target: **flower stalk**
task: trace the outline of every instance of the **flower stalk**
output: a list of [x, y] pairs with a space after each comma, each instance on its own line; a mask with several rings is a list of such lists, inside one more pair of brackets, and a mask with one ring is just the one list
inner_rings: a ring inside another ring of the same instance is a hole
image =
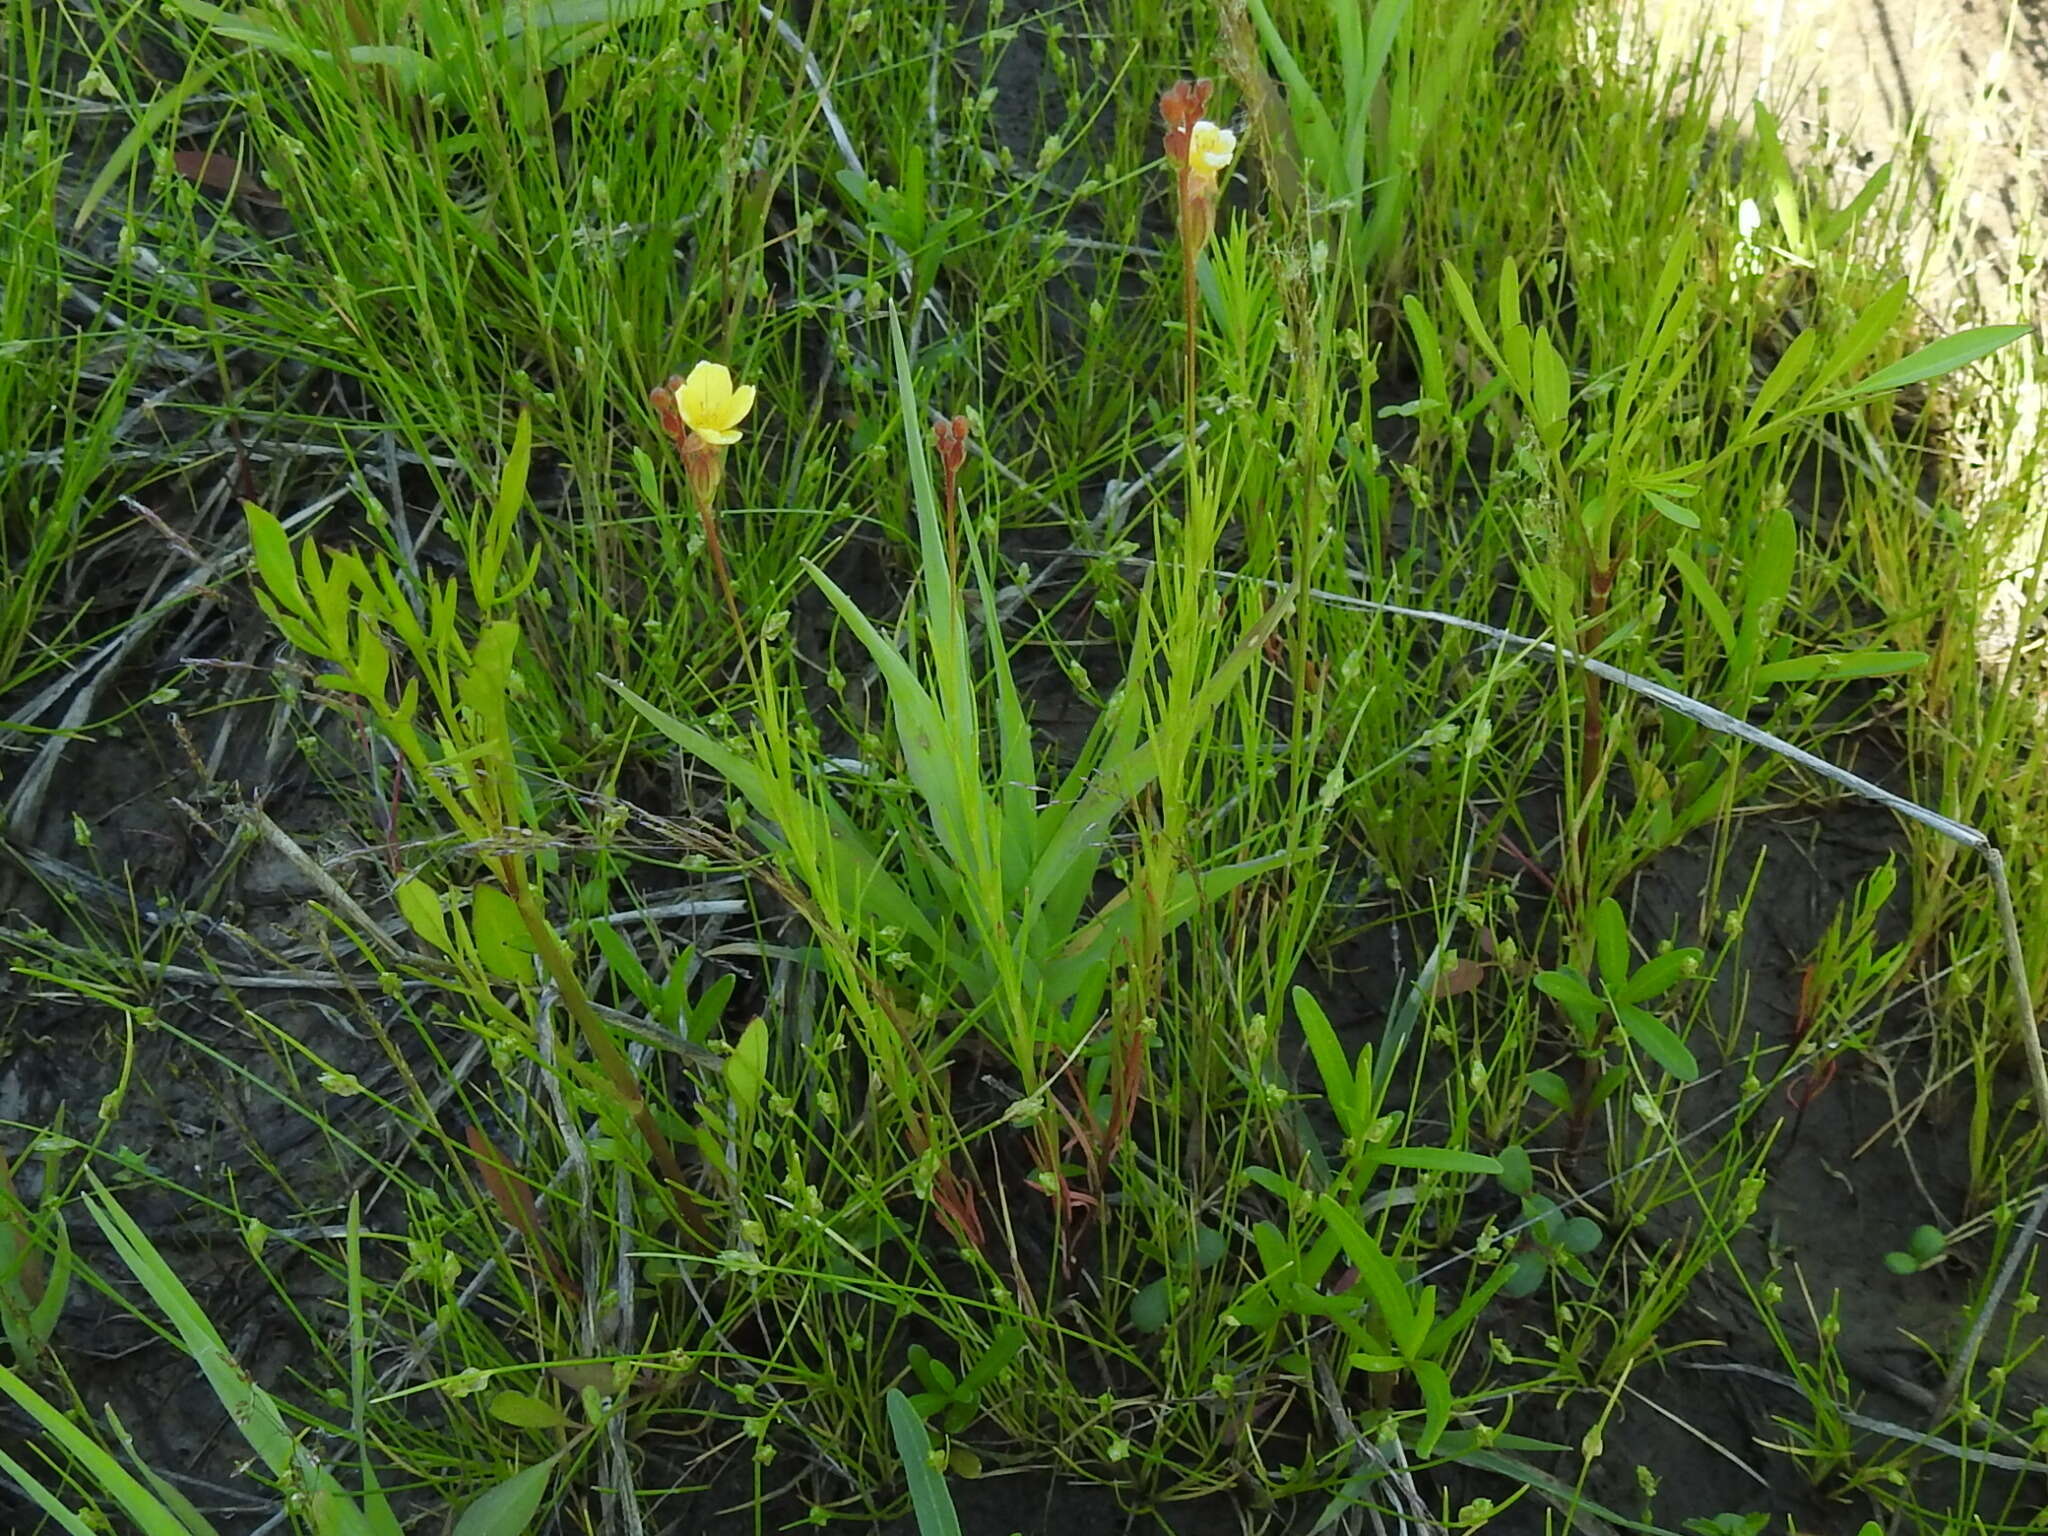
[[1161, 95], [1159, 109], [1166, 128], [1163, 144], [1165, 156], [1176, 172], [1177, 189], [1176, 210], [1181, 242], [1184, 334], [1184, 385], [1188, 458], [1192, 465], [1196, 419], [1197, 370], [1196, 347], [1197, 282], [1195, 261], [1214, 228], [1219, 175], [1228, 168], [1238, 147], [1235, 134], [1202, 116], [1214, 87], [1208, 79], [1180, 80]]
[[687, 377], [672, 375], [664, 385], [655, 387], [648, 395], [663, 428], [677, 449], [695, 502], [715, 579], [744, 654], [747, 641], [720, 535], [716, 501], [722, 485], [724, 450], [742, 436], [739, 425], [751, 411], [757, 393], [753, 385], [734, 385], [729, 369], [720, 364], [700, 360]]
[[959, 568], [957, 507], [958, 477], [964, 462], [971, 425], [967, 417], [956, 414], [950, 420], [935, 424], [932, 430], [935, 449], [943, 471], [943, 503], [946, 541], [949, 567], [957, 578]]

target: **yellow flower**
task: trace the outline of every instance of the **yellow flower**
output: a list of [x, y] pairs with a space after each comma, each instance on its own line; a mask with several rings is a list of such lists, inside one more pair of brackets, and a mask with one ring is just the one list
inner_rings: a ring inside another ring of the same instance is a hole
[[1190, 179], [1201, 193], [1214, 193], [1217, 174], [1230, 165], [1237, 148], [1237, 138], [1233, 131], [1205, 119], [1195, 123], [1188, 133], [1187, 163]]
[[730, 372], [724, 365], [700, 360], [693, 368], [676, 396], [679, 412], [690, 429], [705, 442], [722, 446], [737, 442], [742, 435], [738, 428], [753, 406], [757, 390], [751, 385], [734, 386]]

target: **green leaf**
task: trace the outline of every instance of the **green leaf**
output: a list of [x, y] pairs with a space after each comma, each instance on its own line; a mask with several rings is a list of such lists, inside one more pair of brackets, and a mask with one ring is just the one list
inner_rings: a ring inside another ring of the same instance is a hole
[[480, 537], [470, 539], [471, 586], [480, 605], [487, 609], [499, 601], [497, 579], [503, 558], [510, 545], [515, 520], [525, 501], [532, 454], [532, 433], [531, 412], [522, 408], [517, 415], [512, 445], [498, 478], [490, 520]]
[[1560, 1110], [1570, 1108], [1572, 1095], [1569, 1088], [1557, 1073], [1544, 1069], [1539, 1069], [1526, 1074], [1525, 1085], [1532, 1094]]
[[[28, 1495], [59, 1528], [70, 1536], [104, 1536], [103, 1529], [87, 1524], [68, 1504], [4, 1451], [0, 1451], [0, 1470], [15, 1487]], [[131, 1515], [149, 1536], [156, 1536], [161, 1528], [157, 1524], [130, 1511]]]
[[485, 969], [500, 980], [515, 983], [532, 983], [535, 974], [533, 960], [537, 948], [513, 898], [496, 885], [487, 883], [478, 885], [472, 893], [471, 923], [478, 957]]
[[1909, 1240], [1908, 1247], [1915, 1256], [1924, 1261], [1932, 1261], [1942, 1256], [1946, 1250], [1945, 1235], [1937, 1228], [1930, 1225], [1923, 1225], [1915, 1229]]
[[834, 883], [834, 897], [845, 910], [866, 909], [880, 925], [895, 926], [934, 949], [939, 938], [923, 912], [881, 863], [864, 838], [841, 815], [802, 798], [793, 786], [782, 786], [741, 755], [662, 710], [615, 680], [603, 679], [649, 724], [725, 778], [765, 820], [785, 822], [784, 837], [793, 842], [800, 838], [824, 867], [820, 872]]
[[1411, 1298], [1396, 1269], [1361, 1223], [1330, 1195], [1319, 1196], [1317, 1208], [1356, 1269], [1384, 1324], [1406, 1356], [1412, 1357], [1414, 1347], [1409, 1341], [1425, 1331], [1435, 1317], [1421, 1315], [1417, 1299]]
[[1860, 221], [1869, 208], [1889, 184], [1893, 174], [1894, 162], [1888, 160], [1877, 168], [1852, 200], [1841, 209], [1824, 220], [1816, 233], [1815, 242], [1820, 249], [1831, 249]]
[[1132, 1300], [1129, 1313], [1131, 1325], [1141, 1332], [1156, 1333], [1164, 1328], [1168, 1319], [1169, 1289], [1167, 1279], [1163, 1276], [1150, 1282], [1139, 1290]]
[[1440, 337], [1434, 322], [1418, 298], [1412, 294], [1404, 294], [1400, 303], [1412, 335], [1422, 401], [1439, 405], [1450, 397]]
[[[879, 631], [848, 595], [820, 569], [805, 560], [804, 569], [867, 650], [884, 678], [908, 774], [925, 804], [934, 831], [955, 868], [972, 879], [991, 869], [997, 850], [984, 845], [982, 834], [996, 825], [997, 815], [982, 801], [971, 684], [968, 689], [967, 717], [963, 722], [949, 709], [945, 711], [923, 686], [909, 662]], [[940, 665], [941, 682], [948, 668]], [[929, 594], [936, 603], [942, 594]]]
[[[440, 64], [417, 50], [399, 45], [358, 45], [345, 49], [345, 56], [351, 65], [389, 68], [401, 89], [411, 94], [431, 97], [448, 89], [448, 73]], [[313, 56], [324, 63], [331, 57], [323, 51]]]
[[208, 1317], [147, 1236], [95, 1176], [92, 1190], [81, 1197], [87, 1210], [131, 1273], [137, 1278], [176, 1331], [186, 1351], [201, 1370], [230, 1419], [274, 1476], [292, 1476], [310, 1493], [330, 1495], [335, 1502], [337, 1531], [368, 1534], [368, 1526], [350, 1501], [342, 1496], [330, 1473], [297, 1441], [276, 1402], [261, 1389], [234, 1357]]
[[1022, 1327], [1012, 1324], [1003, 1328], [962, 1379], [961, 1390], [975, 1397], [1002, 1374], [1026, 1343], [1027, 1335]]
[[541, 0], [537, 2], [504, 6], [504, 17], [497, 28], [495, 41], [509, 41], [527, 31], [544, 32], [598, 25], [613, 26], [619, 23], [668, 14], [679, 14], [699, 8], [705, 0]]
[[508, 1389], [496, 1392], [489, 1401], [487, 1410], [492, 1418], [517, 1427], [540, 1430], [571, 1428], [575, 1422], [553, 1404], [537, 1396]]
[[1581, 1255], [1594, 1251], [1602, 1241], [1604, 1235], [1596, 1223], [1586, 1217], [1574, 1217], [1564, 1223], [1558, 1237], [1558, 1244], [1565, 1252], [1575, 1255]]
[[[155, 98], [107, 158], [81, 200], [71, 226], [73, 232], [80, 231], [117, 180], [129, 171], [144, 145], [156, 142], [190, 97], [202, 91], [232, 59], [225, 57], [187, 68], [182, 78]], [[192, 0], [175, 0], [186, 7], [196, 9]]]
[[238, 14], [203, 0], [166, 0], [167, 8], [202, 22], [224, 37], [273, 52], [304, 69], [310, 71], [315, 60], [323, 57], [302, 42], [268, 23], [251, 16]]
[[1533, 1170], [1526, 1150], [1517, 1143], [1502, 1148], [1497, 1159], [1500, 1166], [1499, 1181], [1508, 1192], [1519, 1196], [1528, 1194], [1533, 1187]]
[[1835, 394], [1827, 403], [1831, 406], [1865, 398], [1952, 373], [2032, 333], [2030, 325], [2009, 324], [1976, 327], [1936, 341]]
[[1537, 973], [1532, 981], [1538, 990], [1564, 1004], [1597, 1011], [1603, 1005], [1599, 995], [1595, 993], [1582, 975], [1574, 968], [1568, 966]]
[[1542, 1284], [1547, 1271], [1547, 1263], [1537, 1252], [1525, 1251], [1515, 1256], [1506, 1281], [1502, 1284], [1501, 1293], [1512, 1298], [1520, 1299], [1532, 1295]]
[[1657, 512], [1669, 521], [1688, 530], [1698, 530], [1701, 525], [1698, 515], [1667, 495], [1646, 489], [1640, 492]]
[[756, 1016], [745, 1028], [724, 1066], [724, 1082], [742, 1121], [750, 1120], [756, 1111], [765, 1083], [768, 1042], [767, 1026], [764, 1019]]
[[1360, 1102], [1359, 1082], [1348, 1054], [1343, 1047], [1318, 1000], [1304, 988], [1295, 986], [1291, 994], [1297, 1021], [1308, 1044], [1328, 1101], [1344, 1136], [1359, 1136], [1365, 1128]]
[[1862, 362], [1892, 330], [1903, 312], [1909, 296], [1908, 283], [1902, 279], [1886, 289], [1863, 306], [1850, 330], [1823, 364], [1811, 387], [1818, 390]]
[[1249, 0], [1250, 11], [1275, 71], [1286, 87], [1285, 99], [1293, 115], [1296, 133], [1306, 164], [1314, 169], [1330, 197], [1342, 195], [1339, 184], [1344, 165], [1343, 146], [1330, 114], [1282, 38], [1263, 0]]
[[1616, 1528], [1643, 1533], [1647, 1536], [1670, 1536], [1665, 1529], [1621, 1514], [1587, 1497], [1582, 1489], [1548, 1474], [1526, 1460], [1503, 1454], [1498, 1449], [1473, 1449], [1460, 1452], [1457, 1458], [1460, 1462], [1504, 1479], [1512, 1485], [1529, 1487], [1541, 1491], [1559, 1508], [1585, 1512]]
[[1382, 1166], [1492, 1176], [1501, 1173], [1501, 1162], [1495, 1158], [1479, 1154], [1443, 1148], [1423, 1147], [1403, 1147], [1372, 1151], [1371, 1160]]
[[1672, 1076], [1687, 1082], [1696, 1080], [1700, 1074], [1699, 1064], [1677, 1035], [1659, 1019], [1642, 1009], [1630, 1004], [1619, 1004], [1614, 1013], [1629, 1037]]
[[1818, 343], [1818, 331], [1810, 327], [1799, 332], [1781, 355], [1759, 388], [1741, 429], [1745, 433], [1760, 425], [1773, 406], [1786, 395], [1791, 386], [1809, 365]]
[[244, 502], [244, 513], [251, 546], [252, 560], [267, 592], [275, 603], [301, 618], [310, 620], [313, 615], [300, 584], [290, 548], [290, 541], [279, 519], [253, 502]]
[[1674, 948], [1645, 962], [1617, 988], [1611, 988], [1610, 993], [1619, 1002], [1640, 1004], [1660, 995], [1695, 970], [1704, 953], [1699, 948]]
[[559, 1453], [513, 1474], [482, 1493], [468, 1505], [454, 1525], [452, 1536], [526, 1536], [547, 1489], [554, 1465], [561, 1458]]
[[401, 913], [414, 933], [444, 955], [452, 957], [455, 953], [440, 895], [431, 884], [422, 878], [414, 876], [403, 879], [394, 889], [394, 898]]
[[1918, 1274], [1921, 1270], [1920, 1261], [1909, 1253], [1898, 1251], [1889, 1251], [1884, 1256], [1885, 1267], [1894, 1274], [1904, 1277]]
[[104, 1410], [109, 1427], [121, 1446], [130, 1464], [163, 1504], [179, 1521], [192, 1536], [214, 1536], [214, 1529], [188, 1497], [156, 1471], [143, 1459], [130, 1434], [109, 1404]]
[[1595, 912], [1593, 933], [1601, 986], [1611, 994], [1630, 974], [1632, 953], [1625, 914], [1619, 902], [1610, 896], [1603, 899]]
[[1755, 687], [1820, 680], [1844, 680], [1894, 675], [1913, 671], [1925, 666], [1929, 659], [1926, 652], [1868, 649], [1795, 658], [1769, 663], [1759, 668], [1755, 676]]
[[1424, 1401], [1425, 1413], [1424, 1428], [1416, 1443], [1416, 1454], [1425, 1457], [1431, 1456], [1448, 1424], [1452, 1406], [1452, 1395], [1447, 1375], [1440, 1363], [1433, 1360], [1420, 1360], [1413, 1363], [1411, 1368]]
[[891, 1387], [886, 1396], [887, 1412], [899, 1457], [903, 1465], [920, 1536], [962, 1536], [959, 1519], [943, 1479], [931, 1464], [931, 1442], [923, 1420], [900, 1391]]
[[1744, 563], [1742, 624], [1731, 666], [1732, 675], [1743, 680], [1765, 641], [1774, 631], [1778, 615], [1789, 595], [1797, 556], [1797, 530], [1790, 510], [1780, 506], [1767, 515], [1757, 533], [1755, 544]]

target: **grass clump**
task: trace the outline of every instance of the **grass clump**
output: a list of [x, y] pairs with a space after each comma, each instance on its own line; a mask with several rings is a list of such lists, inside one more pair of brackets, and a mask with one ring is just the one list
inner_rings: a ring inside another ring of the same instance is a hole
[[[50, 1528], [239, 1529], [239, 1498], [313, 1531], [785, 1529], [914, 1514], [943, 1531], [979, 1489], [1096, 1490], [1134, 1516], [1222, 1506], [1247, 1528], [1305, 1531], [1393, 1516], [1445, 1528], [1748, 1529], [1779, 1515], [2016, 1530], [2042, 1471], [2027, 1392], [2042, 1102], [2025, 978], [2040, 949], [2026, 661], [1987, 678], [1955, 599], [2009, 577], [2034, 460], [2006, 461], [1966, 517], [1936, 450], [1999, 419], [1978, 391], [1939, 424], [1927, 385], [2031, 364], [2017, 325], [1915, 333], [1885, 175], [1841, 198], [1803, 179], [1767, 110], [1726, 129], [1717, 54], [1630, 73], [1597, 28], [1485, 7], [1119, 0], [1069, 8], [339, 5], [125, 14], [82, 3], [14, 16], [5, 183], [34, 215], [6, 236], [0, 504], [14, 589], [0, 656], [23, 736], [6, 936], [25, 1038], [53, 1006], [105, 1023], [112, 1083], [81, 1068], [0, 1175], [0, 1379], [29, 1447], [0, 1466]], [[229, 1496], [205, 1455], [113, 1413], [69, 1333], [86, 1310], [188, 1357], [255, 1456]], [[154, 822], [92, 803], [116, 727], [166, 747], [169, 805], [205, 869], [149, 867]], [[253, 1361], [180, 1244], [228, 1256], [283, 1350]], [[1914, 1428], [1863, 1402], [1901, 1315], [1925, 1354]], [[159, 604], [54, 599], [141, 557], [186, 560]], [[114, 670], [146, 655], [179, 671], [141, 699]], [[1885, 1228], [1828, 1218], [1838, 1170]], [[72, 289], [97, 307], [58, 326], [34, 297]], [[191, 1174], [163, 1134], [211, 1115]], [[1763, 1406], [1707, 1403], [1710, 1368]], [[1190, 41], [1217, 78], [1171, 84]]]

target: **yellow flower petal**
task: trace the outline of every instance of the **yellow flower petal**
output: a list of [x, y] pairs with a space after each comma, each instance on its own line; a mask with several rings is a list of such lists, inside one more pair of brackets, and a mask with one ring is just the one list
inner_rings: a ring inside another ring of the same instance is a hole
[[747, 416], [756, 398], [755, 388], [749, 384], [735, 388], [729, 371], [724, 365], [700, 360], [677, 392], [677, 408], [691, 430], [706, 443], [724, 445], [739, 441], [738, 424]]
[[732, 391], [731, 375], [724, 365], [700, 360], [690, 372], [678, 397], [679, 407], [687, 423], [695, 430], [708, 423], [716, 424], [724, 402]]
[[1221, 171], [1229, 166], [1237, 148], [1236, 136], [1233, 131], [1206, 120], [1195, 123], [1189, 134], [1189, 162], [1212, 173]]

